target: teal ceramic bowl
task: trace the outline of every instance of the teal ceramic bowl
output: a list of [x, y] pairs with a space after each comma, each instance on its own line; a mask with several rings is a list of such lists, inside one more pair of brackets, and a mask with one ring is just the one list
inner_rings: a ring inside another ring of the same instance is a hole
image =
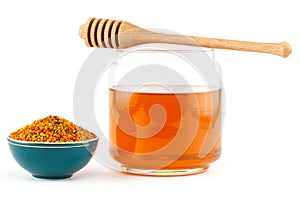
[[98, 142], [98, 138], [90, 140], [79, 142], [50, 143], [40, 142], [29, 142], [16, 140], [9, 138], [7, 138], [10, 150], [13, 156], [19, 165], [32, 174], [32, 176], [39, 178], [53, 179], [57, 179], [68, 178], [81, 169], [89, 162], [93, 155], [96, 149]]

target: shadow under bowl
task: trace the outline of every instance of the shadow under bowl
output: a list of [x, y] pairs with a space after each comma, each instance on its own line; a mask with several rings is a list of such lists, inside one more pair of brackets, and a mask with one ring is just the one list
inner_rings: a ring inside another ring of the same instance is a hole
[[97, 147], [98, 142], [98, 138], [90, 140], [77, 142], [49, 143], [43, 142], [30, 142], [15, 140], [11, 138], [7, 138], [10, 150], [14, 158], [20, 166], [32, 174], [32, 176], [39, 178], [53, 179], [57, 179], [68, 178], [88, 164], [94, 153]]

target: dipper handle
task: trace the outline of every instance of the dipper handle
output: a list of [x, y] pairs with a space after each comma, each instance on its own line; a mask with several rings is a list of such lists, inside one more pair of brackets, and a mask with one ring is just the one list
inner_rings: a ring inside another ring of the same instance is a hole
[[280, 56], [284, 58], [290, 55], [292, 51], [291, 47], [288, 42], [272, 43], [268, 43], [244, 41], [223, 39], [199, 37], [195, 36], [188, 36], [172, 34], [167, 34], [149, 31], [127, 22], [118, 20], [103, 19], [97, 18], [89, 18], [85, 24], [80, 27], [79, 33], [81, 38], [85, 40], [86, 45], [91, 47], [114, 48], [126, 48], [142, 44], [151, 43], [165, 43], [185, 45], [206, 47], [209, 48], [224, 49], [244, 51], [258, 52], [272, 54]]

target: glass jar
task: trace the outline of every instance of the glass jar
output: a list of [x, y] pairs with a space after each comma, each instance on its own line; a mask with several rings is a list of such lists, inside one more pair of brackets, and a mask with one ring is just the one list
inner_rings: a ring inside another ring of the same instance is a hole
[[110, 156], [118, 162], [124, 171], [135, 174], [165, 176], [194, 174], [206, 171], [211, 163], [220, 157], [221, 151], [222, 107], [222, 84], [218, 66], [215, 61], [214, 50], [180, 45], [153, 44], [124, 50], [120, 50], [120, 54], [110, 66], [109, 79], [109, 102], [110, 106], [109, 115], [109, 124]]

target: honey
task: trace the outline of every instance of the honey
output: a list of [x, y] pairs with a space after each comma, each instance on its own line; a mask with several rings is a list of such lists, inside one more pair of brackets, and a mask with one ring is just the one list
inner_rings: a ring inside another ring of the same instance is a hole
[[209, 88], [201, 86], [172, 86], [172, 91], [164, 90], [159, 87], [150, 85], [145, 88], [134, 91], [128, 86], [118, 86], [110, 89], [110, 139], [111, 143], [110, 152], [111, 156], [123, 166], [123, 168], [137, 170], [168, 170], [173, 171], [199, 169], [206, 170], [210, 163], [218, 159], [221, 153], [221, 130], [222, 122], [221, 89], [215, 88]]

